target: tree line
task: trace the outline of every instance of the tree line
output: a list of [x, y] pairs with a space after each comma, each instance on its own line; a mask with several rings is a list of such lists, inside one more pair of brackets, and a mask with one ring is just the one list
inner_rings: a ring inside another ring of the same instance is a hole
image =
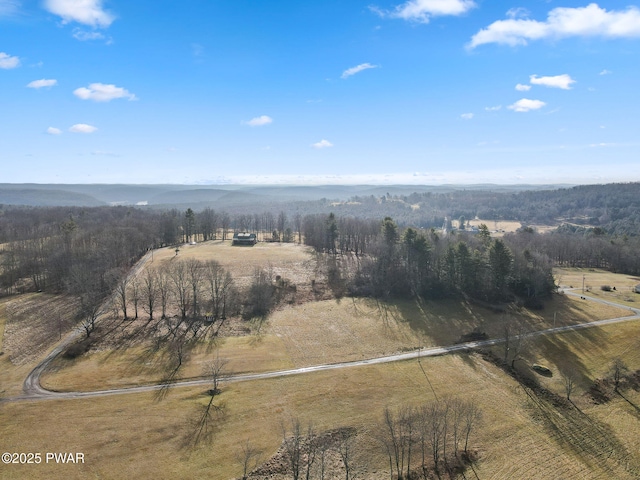
[[[503, 302], [521, 299], [530, 306], [538, 306], [555, 288], [552, 272], [552, 261], [546, 253], [540, 251], [533, 242], [524, 241], [521, 234], [508, 236], [503, 239], [493, 239], [484, 224], [477, 234], [463, 233], [444, 235], [433, 229], [400, 228], [392, 218], [387, 217], [380, 222], [350, 218], [341, 218], [330, 214], [309, 216], [303, 218], [303, 236], [305, 243], [317, 250], [340, 258], [334, 263], [336, 271], [329, 270], [330, 283], [342, 282], [346, 291], [352, 294], [379, 298], [400, 297], [410, 295], [432, 298], [440, 298], [459, 294], [491, 302]], [[345, 256], [356, 257], [354, 268]]]

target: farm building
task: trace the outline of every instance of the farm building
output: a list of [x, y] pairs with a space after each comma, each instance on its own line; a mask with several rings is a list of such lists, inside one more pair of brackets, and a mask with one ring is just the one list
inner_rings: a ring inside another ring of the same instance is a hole
[[233, 236], [232, 245], [255, 245], [257, 242], [257, 238], [255, 233], [240, 232], [236, 232]]

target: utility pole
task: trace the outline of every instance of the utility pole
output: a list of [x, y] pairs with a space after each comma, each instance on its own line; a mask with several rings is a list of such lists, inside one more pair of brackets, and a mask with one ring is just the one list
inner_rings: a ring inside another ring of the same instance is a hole
[[585, 276], [583, 273], [582, 289], [582, 293], [584, 296], [585, 290]]

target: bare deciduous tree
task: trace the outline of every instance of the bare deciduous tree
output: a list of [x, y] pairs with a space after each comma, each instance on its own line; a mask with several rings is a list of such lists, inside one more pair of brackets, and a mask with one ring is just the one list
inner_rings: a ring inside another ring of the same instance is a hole
[[282, 424], [283, 444], [285, 457], [291, 472], [292, 478], [294, 480], [298, 480], [299, 478], [302, 459], [303, 447], [303, 438], [300, 421], [296, 418], [291, 420], [291, 432], [289, 434], [284, 423]]
[[161, 311], [161, 318], [164, 319], [166, 318], [167, 309], [170, 299], [171, 291], [171, 287], [169, 277], [163, 270], [157, 269], [154, 272], [156, 279], [156, 284], [158, 296], [160, 301]]
[[172, 292], [175, 299], [183, 321], [187, 318], [187, 314], [191, 301], [191, 295], [188, 271], [185, 262], [179, 261], [175, 261], [169, 271], [170, 280], [172, 285]]
[[223, 392], [219, 389], [220, 382], [226, 375], [225, 369], [228, 362], [226, 359], [222, 359], [216, 354], [216, 358], [205, 366], [204, 370], [204, 374], [209, 377], [212, 383], [212, 388], [207, 391], [210, 396], [209, 401], [206, 406], [202, 407], [197, 421], [193, 440], [195, 446], [202, 440], [210, 436], [213, 430], [214, 420], [219, 420], [224, 416], [225, 410], [225, 403], [219, 404], [214, 403], [215, 398]]
[[248, 475], [251, 471], [255, 469], [260, 462], [261, 451], [251, 444], [248, 438], [241, 446], [241, 451], [237, 457], [238, 461], [242, 467], [243, 471], [242, 480], [247, 480]]
[[614, 359], [610, 368], [609, 374], [614, 383], [614, 392], [619, 393], [620, 384], [624, 376], [628, 371], [628, 367], [620, 357]]
[[158, 293], [157, 276], [154, 270], [147, 269], [143, 277], [142, 284], [142, 290], [145, 302], [144, 307], [149, 317], [149, 321], [154, 320], [154, 314]]
[[575, 388], [576, 383], [578, 376], [576, 369], [571, 367], [565, 369], [561, 371], [561, 376], [563, 383], [567, 400], [571, 402], [571, 395]]
[[206, 363], [203, 369], [204, 376], [211, 380], [211, 386], [210, 393], [213, 395], [219, 394], [220, 390], [219, 386], [221, 381], [228, 376], [226, 369], [229, 362], [227, 359], [219, 357], [217, 353], [215, 359]]
[[137, 320], [139, 315], [138, 308], [140, 300], [141, 290], [139, 282], [137, 279], [133, 279], [129, 282], [130, 288], [130, 297], [133, 303], [134, 307], [134, 319]]
[[191, 288], [192, 310], [192, 316], [195, 320], [199, 315], [199, 305], [198, 301], [200, 292], [202, 288], [202, 284], [204, 275], [203, 263], [198, 260], [190, 258], [185, 261], [186, 265], [188, 281]]

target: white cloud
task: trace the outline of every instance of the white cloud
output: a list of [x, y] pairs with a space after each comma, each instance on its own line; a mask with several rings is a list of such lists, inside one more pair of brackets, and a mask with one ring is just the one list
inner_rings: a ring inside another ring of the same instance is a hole
[[248, 125], [253, 127], [260, 126], [268, 125], [272, 123], [273, 119], [267, 115], [263, 115], [258, 117], [253, 118], [247, 122], [245, 123]]
[[15, 56], [11, 56], [4, 52], [0, 52], [0, 68], [5, 69], [12, 69], [17, 67], [20, 65], [20, 61], [19, 57]]
[[508, 108], [517, 112], [527, 112], [533, 110], [537, 110], [541, 108], [547, 104], [543, 101], [537, 100], [533, 100], [524, 98], [519, 100], [513, 104], [507, 107]]
[[76, 89], [73, 93], [79, 98], [85, 100], [91, 100], [99, 102], [106, 102], [120, 98], [126, 98], [130, 100], [134, 100], [138, 99], [132, 94], [125, 89], [111, 84], [93, 83], [87, 88], [83, 87]]
[[602, 76], [604, 75], [608, 75], [613, 73], [612, 72], [606, 69], [603, 70], [598, 74]]
[[69, 128], [69, 131], [73, 133], [80, 133], [89, 134], [94, 132], [98, 129], [97, 128], [91, 125], [85, 124], [75, 124]]
[[467, 120], [471, 120], [474, 116], [474, 114], [472, 113], [463, 113], [462, 115], [461, 113], [461, 118]]
[[59, 129], [54, 127], [48, 127], [46, 131], [47, 134], [52, 135], [59, 135], [63, 132]]
[[608, 38], [640, 37], [640, 10], [632, 5], [625, 10], [617, 11], [607, 11], [593, 2], [585, 7], [571, 8], [559, 7], [550, 11], [546, 21], [541, 22], [536, 20], [511, 18], [497, 21], [473, 35], [468, 47], [473, 48], [483, 44], [494, 43], [505, 44], [513, 46], [520, 45], [526, 45], [529, 41], [550, 38], [554, 39], [575, 36], [598, 36]]
[[502, 106], [503, 105], [499, 105], [495, 106], [485, 107], [485, 110], [488, 111], [497, 111], [501, 110]]
[[325, 139], [322, 139], [322, 140], [311, 145], [313, 148], [320, 149], [332, 147], [334, 146], [332, 143]]
[[30, 82], [27, 86], [28, 88], [41, 89], [39, 88], [50, 87], [54, 86], [57, 84], [57, 80], [53, 79], [39, 79], [41, 80], [37, 80]]
[[116, 18], [110, 13], [104, 10], [102, 6], [102, 0], [45, 0], [44, 5], [45, 9], [52, 13], [61, 17], [64, 23], [76, 22], [98, 28], [107, 28]]
[[567, 74], [561, 74], [563, 75], [538, 77], [537, 75], [530, 75], [530, 82], [535, 85], [541, 85], [552, 88], [558, 88], [567, 90], [571, 89], [571, 85], [576, 82]]
[[507, 11], [506, 13], [507, 17], [514, 19], [517, 18], [528, 18], [530, 14], [529, 10], [523, 7], [515, 7], [517, 8], [512, 8]]
[[369, 69], [377, 68], [380, 66], [376, 65], [373, 65], [369, 63], [364, 63], [358, 65], [354, 67], [352, 67], [346, 70], [342, 73], [341, 78], [345, 79], [362, 71]]
[[528, 91], [532, 88], [531, 87], [530, 85], [522, 84], [518, 84], [514, 87], [518, 91]]
[[73, 32], [73, 37], [80, 41], [86, 41], [101, 40], [106, 39], [105, 35], [98, 31], [84, 31], [79, 28], [75, 28]]
[[375, 7], [371, 9], [381, 16], [428, 23], [431, 17], [442, 16], [454, 16], [461, 15], [465, 13], [476, 6], [474, 0], [410, 0], [397, 6], [391, 11], [384, 11]]

